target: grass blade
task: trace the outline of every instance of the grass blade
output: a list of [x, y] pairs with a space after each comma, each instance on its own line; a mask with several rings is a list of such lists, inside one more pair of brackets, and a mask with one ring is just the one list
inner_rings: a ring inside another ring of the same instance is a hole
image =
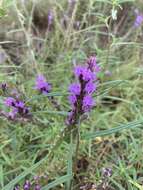
[[143, 122], [142, 120], [140, 121], [135, 121], [125, 124], [123, 124], [117, 127], [106, 130], [100, 131], [89, 133], [86, 134], [81, 137], [86, 140], [91, 139], [98, 137], [100, 137], [113, 134], [114, 133], [119, 132], [126, 129], [129, 129], [142, 126]]
[[71, 179], [72, 179], [72, 175], [66, 174], [68, 175], [65, 175], [56, 179], [56, 180], [47, 185], [42, 188], [42, 190], [48, 190], [56, 186], [68, 181]]

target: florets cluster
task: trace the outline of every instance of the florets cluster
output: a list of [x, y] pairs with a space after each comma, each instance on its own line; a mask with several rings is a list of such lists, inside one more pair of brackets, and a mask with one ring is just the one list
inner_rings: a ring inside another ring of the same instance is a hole
[[31, 190], [31, 189], [36, 190], [41, 190], [41, 186], [38, 181], [35, 181], [33, 185], [31, 183], [29, 180], [26, 180], [24, 184], [22, 189], [21, 189], [20, 185], [17, 184], [17, 186], [16, 184], [13, 190]]
[[10, 111], [7, 113], [5, 113], [8, 118], [13, 119], [14, 119], [19, 116], [22, 117], [27, 117], [29, 113], [29, 109], [25, 104], [24, 102], [18, 99], [16, 99], [12, 97], [7, 97], [4, 102], [4, 103], [6, 107], [10, 108]]
[[37, 89], [40, 93], [44, 94], [48, 94], [51, 90], [51, 84], [49, 84], [46, 80], [46, 78], [42, 75], [38, 75], [36, 79], [35, 89]]
[[97, 74], [100, 70], [99, 64], [98, 66], [96, 62], [96, 57], [92, 56], [87, 60], [86, 65], [84, 65], [76, 66], [74, 69], [74, 74], [78, 81], [79, 82], [74, 83], [69, 86], [69, 90], [70, 94], [69, 99], [72, 109], [72, 110], [69, 115], [67, 123], [69, 125], [73, 125], [77, 123], [80, 116], [85, 113], [90, 111], [95, 105], [95, 102], [93, 98], [93, 94], [96, 90], [97, 86]]

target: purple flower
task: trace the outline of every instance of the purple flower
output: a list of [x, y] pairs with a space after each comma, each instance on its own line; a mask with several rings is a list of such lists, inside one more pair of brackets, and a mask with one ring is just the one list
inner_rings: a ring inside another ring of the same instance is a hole
[[13, 118], [14, 120], [18, 112], [18, 109], [17, 108], [13, 108], [7, 115], [9, 118], [13, 120]]
[[88, 59], [87, 64], [88, 64], [90, 69], [93, 71], [98, 72], [96, 73], [100, 72], [101, 68], [100, 67], [97, 63], [97, 60], [95, 56], [92, 56]]
[[34, 190], [41, 190], [41, 186], [38, 184], [36, 184], [34, 188]]
[[25, 103], [22, 101], [21, 100], [17, 100], [15, 106], [14, 106], [18, 111], [18, 113], [22, 116], [27, 115], [29, 112], [30, 108], [26, 107]]
[[93, 80], [97, 79], [96, 78], [96, 74], [91, 71], [88, 67], [82, 66], [76, 66], [74, 70], [75, 75], [79, 78], [81, 78], [86, 81]]
[[7, 89], [7, 84], [5, 83], [1, 83], [1, 85], [0, 85], [3, 92]]
[[137, 27], [141, 26], [141, 25], [143, 22], [143, 14], [138, 13], [136, 16], [135, 23], [134, 21], [134, 26]]
[[79, 65], [81, 66], [76, 66], [74, 69], [74, 73], [77, 77], [81, 77], [80, 76], [83, 72], [84, 69], [86, 69], [86, 67]]
[[90, 110], [95, 104], [95, 103], [91, 95], [88, 95], [84, 97], [83, 102], [83, 108], [84, 112], [90, 111]]
[[112, 175], [112, 169], [110, 168], [103, 168], [102, 171], [102, 175], [105, 177], [111, 177]]
[[26, 180], [23, 186], [23, 187], [22, 189], [19, 185], [15, 185], [14, 189], [12, 190], [41, 190], [41, 186], [40, 185], [37, 181], [37, 179], [33, 184], [32, 186], [31, 183], [29, 180]]
[[15, 186], [13, 190], [20, 190], [20, 186], [18, 184], [16, 185]]
[[54, 19], [53, 12], [50, 10], [48, 14], [48, 28], [50, 28], [53, 22], [53, 17]]
[[97, 79], [96, 78], [96, 74], [91, 71], [91, 70], [87, 68], [83, 70], [82, 75], [83, 80], [88, 81]]
[[39, 90], [41, 93], [46, 94], [50, 92], [51, 90], [51, 85], [47, 82], [46, 81], [45, 77], [42, 75], [38, 75], [36, 79], [36, 82], [35, 89]]
[[74, 124], [75, 123], [75, 119], [74, 114], [75, 116], [75, 110], [71, 110], [73, 111], [69, 112], [68, 117], [67, 121], [66, 119], [66, 124], [69, 125]]
[[72, 106], [73, 105], [74, 105], [77, 100], [76, 95], [73, 94], [69, 96], [69, 100]]
[[14, 106], [16, 101], [15, 100], [14, 98], [10, 97], [9, 97], [5, 99], [4, 104], [9, 107], [12, 106]]
[[96, 83], [94, 83], [91, 81], [89, 81], [86, 85], [85, 89], [86, 93], [91, 94], [96, 91]]
[[10, 109], [11, 110], [7, 113], [5, 113], [6, 117], [10, 118], [11, 119], [15, 119], [18, 115], [22, 117], [28, 116], [29, 112], [29, 108], [27, 107], [23, 101], [16, 99], [15, 99], [12, 97], [8, 97], [4, 102], [5, 106], [9, 107]]
[[40, 178], [40, 176], [34, 176], [34, 178], [33, 178], [35, 182], [38, 182]]
[[23, 108], [22, 109], [25, 107], [25, 103], [22, 101], [18, 101], [15, 103], [15, 107], [19, 108]]
[[26, 181], [23, 187], [23, 190], [30, 190], [31, 185], [30, 181], [26, 180]]
[[74, 83], [70, 85], [69, 90], [70, 92], [76, 95], [79, 95], [81, 90], [80, 84], [76, 83]]

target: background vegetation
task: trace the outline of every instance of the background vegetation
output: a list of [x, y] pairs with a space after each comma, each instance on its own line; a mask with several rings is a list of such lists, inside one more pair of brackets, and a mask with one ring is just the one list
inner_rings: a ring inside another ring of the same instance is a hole
[[[142, 157], [143, 151], [143, 135], [141, 126], [143, 122], [142, 114], [143, 110], [143, 101], [142, 97], [143, 91], [143, 24], [136, 28], [134, 25], [137, 9], [142, 15], [143, 11], [143, 4], [142, 0], [79, 0], [75, 1], [59, 0], [0, 0], [0, 79], [1, 83], [7, 83], [10, 88], [17, 88], [22, 94], [31, 110], [32, 113], [38, 124], [13, 122], [0, 117], [0, 189], [5, 190], [11, 190], [16, 183], [23, 184], [24, 180], [27, 178], [32, 180], [34, 175], [47, 176], [42, 180], [43, 185], [49, 185], [45, 189], [66, 189], [66, 185], [71, 175], [70, 164], [72, 148], [67, 139], [54, 151], [51, 160], [46, 156], [49, 151], [57, 139], [61, 130], [64, 128], [66, 116], [70, 108], [67, 96], [67, 90], [69, 85], [73, 80], [73, 65], [85, 62], [90, 55], [96, 55], [98, 62], [102, 69], [98, 91], [95, 97], [97, 106], [90, 114], [89, 118], [81, 124], [81, 139], [80, 152], [78, 160], [78, 170], [80, 177], [77, 183], [77, 189], [81, 189], [84, 185], [85, 190], [92, 189], [90, 184], [94, 184], [101, 190], [105, 188], [100, 186], [103, 177], [101, 170], [104, 168], [112, 168], [112, 175], [107, 181], [105, 189], [133, 190], [143, 190], [143, 161]], [[61, 107], [61, 111], [55, 110], [49, 100], [44, 96], [38, 96], [33, 87], [38, 73], [43, 73], [49, 82], [53, 84], [53, 90], [52, 95], [57, 99], [58, 103]], [[2, 92], [1, 91], [0, 105], [1, 109], [4, 109]]]

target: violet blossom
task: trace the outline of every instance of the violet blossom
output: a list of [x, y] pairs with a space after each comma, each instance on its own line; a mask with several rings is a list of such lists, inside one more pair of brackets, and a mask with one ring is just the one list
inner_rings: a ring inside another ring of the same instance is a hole
[[8, 86], [7, 85], [6, 83], [2, 83], [1, 82], [0, 87], [4, 93], [6, 91]]
[[26, 180], [25, 184], [23, 186], [23, 190], [30, 190], [31, 184], [29, 180]]
[[40, 93], [45, 94], [49, 93], [51, 90], [51, 83], [50, 85], [47, 81], [46, 83], [46, 78], [42, 75], [38, 75], [36, 79], [35, 89], [37, 89]]
[[20, 190], [20, 186], [19, 185], [15, 185], [14, 189], [12, 190]]
[[112, 169], [110, 168], [103, 168], [102, 171], [102, 175], [105, 177], [111, 177], [112, 175]]
[[7, 113], [5, 113], [5, 116], [11, 119], [15, 119], [15, 118], [20, 116], [21, 117], [27, 117], [29, 114], [29, 109], [25, 104], [24, 102], [18, 99], [16, 99], [12, 97], [7, 97], [4, 101], [4, 105], [10, 109], [11, 110]]
[[48, 13], [48, 29], [50, 29], [53, 22], [54, 16], [52, 11], [50, 10]]
[[15, 103], [15, 99], [13, 97], [9, 97], [5, 99], [4, 104], [9, 107], [14, 105]]
[[139, 11], [137, 10], [135, 11], [136, 17], [134, 22], [134, 26], [137, 28], [140, 27], [143, 22], [143, 14], [139, 13]]
[[41, 190], [42, 188], [39, 181], [40, 180], [42, 176], [37, 176], [33, 178], [35, 179], [34, 180], [32, 183], [30, 180], [26, 180], [23, 185], [23, 187], [22, 187], [18, 184], [15, 185], [13, 189], [14, 190]]
[[100, 68], [96, 61], [96, 57], [94, 56], [92, 56], [87, 60], [86, 65], [84, 65], [76, 66], [74, 69], [74, 74], [78, 81], [77, 83], [74, 83], [69, 86], [69, 92], [71, 93], [69, 97], [69, 99], [72, 109], [68, 116], [67, 123], [68, 125], [72, 125], [77, 124], [78, 121], [81, 115], [88, 112], [95, 106], [95, 102], [93, 98], [93, 94], [96, 90], [97, 86], [97, 73], [99, 73], [100, 69]]
[[41, 190], [41, 186], [38, 184], [36, 184], [34, 188], [34, 190]]
[[[41, 74], [37, 76], [36, 80], [35, 89], [39, 91], [41, 93], [45, 95], [46, 95], [51, 92], [52, 86], [51, 84], [47, 82], [45, 77]], [[50, 100], [56, 110], [57, 109], [59, 112], [60, 110], [61, 109], [59, 104], [58, 103], [54, 98], [53, 96], [49, 96], [48, 99]]]

